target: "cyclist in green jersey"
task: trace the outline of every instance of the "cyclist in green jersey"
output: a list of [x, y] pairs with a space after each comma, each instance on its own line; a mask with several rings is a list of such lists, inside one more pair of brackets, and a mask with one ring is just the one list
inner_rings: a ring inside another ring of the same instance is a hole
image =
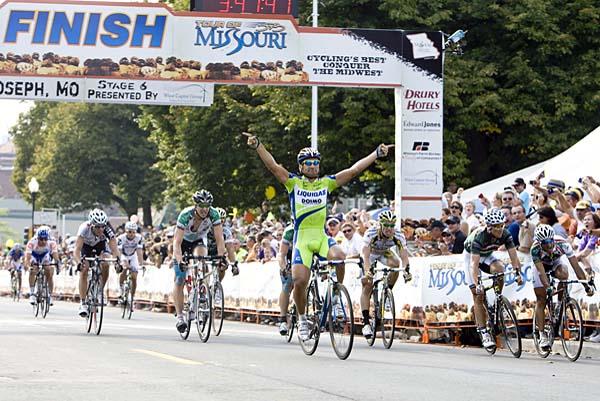
[[186, 268], [182, 264], [184, 255], [207, 256], [207, 234], [212, 228], [215, 238], [218, 256], [224, 256], [226, 251], [224, 242], [223, 229], [218, 211], [212, 207], [213, 197], [211, 193], [205, 190], [199, 190], [192, 197], [195, 205], [184, 209], [178, 217], [173, 242], [173, 267], [175, 274], [173, 297], [177, 315], [176, 329], [180, 332], [185, 332], [188, 326], [183, 318], [183, 289], [187, 274]]
[[[500, 209], [491, 209], [484, 216], [486, 226], [478, 228], [471, 232], [465, 241], [464, 256], [464, 265], [466, 280], [473, 295], [475, 318], [477, 329], [481, 334], [483, 348], [490, 348], [496, 345], [486, 327], [487, 313], [483, 302], [485, 294], [481, 280], [481, 270], [489, 274], [505, 272], [505, 265], [492, 254], [502, 246], [506, 247], [518, 284], [522, 284], [521, 271], [521, 265], [517, 255], [515, 246], [511, 235], [505, 227], [505, 215]], [[499, 285], [503, 287], [503, 279], [499, 279]]]
[[[357, 162], [352, 166], [334, 175], [319, 177], [321, 156], [317, 149], [305, 148], [300, 151], [297, 157], [299, 174], [292, 174], [277, 162], [261, 143], [257, 136], [247, 133], [242, 134], [248, 137], [248, 146], [257, 151], [258, 155], [269, 170], [286, 188], [288, 192], [295, 229], [293, 245], [293, 260], [292, 273], [294, 288], [294, 299], [298, 312], [298, 335], [302, 341], [307, 340], [309, 336], [309, 329], [305, 314], [306, 300], [306, 290], [310, 276], [310, 269], [313, 253], [331, 260], [341, 260], [345, 258], [344, 253], [339, 245], [325, 233], [325, 223], [327, 214], [326, 207], [327, 199], [330, 192], [346, 184], [372, 164], [376, 159], [385, 157], [394, 145], [380, 144], [375, 151]], [[344, 265], [336, 265], [336, 272], [339, 283], [343, 283], [344, 275]]]

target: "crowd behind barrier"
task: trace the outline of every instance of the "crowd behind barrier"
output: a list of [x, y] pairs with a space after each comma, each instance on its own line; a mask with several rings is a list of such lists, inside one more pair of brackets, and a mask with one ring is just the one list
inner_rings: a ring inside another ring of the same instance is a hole
[[[442, 209], [439, 217], [421, 220], [406, 218], [400, 222], [407, 241], [414, 281], [408, 285], [399, 282], [394, 289], [396, 299], [397, 319], [408, 327], [441, 327], [473, 324], [472, 297], [465, 283], [462, 255], [465, 240], [469, 233], [484, 224], [483, 216], [488, 209], [499, 208], [505, 213], [507, 226], [517, 247], [526, 277], [525, 284], [514, 291], [515, 285], [506, 285], [504, 293], [512, 302], [519, 320], [532, 320], [535, 299], [531, 285], [531, 266], [529, 254], [536, 225], [541, 222], [553, 226], [556, 234], [565, 237], [576, 251], [577, 258], [589, 274], [600, 266], [600, 260], [596, 249], [598, 237], [585, 234], [590, 230], [600, 228], [600, 187], [592, 177], [582, 177], [579, 187], [567, 188], [562, 180], [546, 179], [541, 175], [528, 183], [518, 177], [511, 187], [502, 188], [490, 200], [481, 193], [477, 199], [463, 199], [463, 190], [452, 183], [442, 197]], [[238, 216], [229, 215], [225, 223], [232, 231], [236, 260], [241, 264], [239, 277], [225, 280], [226, 307], [232, 311], [256, 311], [275, 314], [278, 310], [278, 298], [281, 287], [277, 261], [279, 248], [286, 224], [272, 209], [266, 200], [258, 210], [245, 212]], [[139, 227], [144, 239], [144, 259], [148, 269], [139, 279], [137, 298], [139, 302], [162, 306], [169, 310], [172, 306], [171, 294], [173, 283], [173, 273], [170, 268], [172, 257], [172, 244], [175, 225], [173, 221], [165, 227]], [[368, 212], [354, 208], [345, 213], [337, 212], [338, 204], [334, 203], [326, 222], [325, 230], [343, 249], [349, 257], [359, 255], [363, 245], [362, 235], [377, 222], [377, 214], [386, 208]], [[599, 320], [599, 294], [587, 299], [581, 288], [574, 288], [572, 294], [580, 300], [585, 320], [596, 326]], [[76, 297], [77, 281], [76, 273], [67, 266], [68, 272], [56, 277], [56, 293], [68, 297]], [[359, 300], [361, 287], [356, 266], [350, 266], [345, 282], [355, 303], [355, 316], [360, 316]], [[73, 248], [73, 236], [68, 234], [59, 239], [61, 254], [66, 261]], [[7, 291], [9, 284], [8, 274], [0, 274], [0, 291]], [[117, 291], [117, 277], [113, 274], [108, 286], [109, 296]], [[123, 233], [123, 225], [116, 228], [118, 234]], [[7, 250], [4, 246], [0, 258], [6, 255]]]

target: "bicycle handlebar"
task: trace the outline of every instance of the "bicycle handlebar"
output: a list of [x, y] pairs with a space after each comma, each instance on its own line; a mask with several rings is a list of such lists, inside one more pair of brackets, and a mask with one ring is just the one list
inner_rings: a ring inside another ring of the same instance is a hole
[[82, 258], [90, 262], [98, 261], [101, 262], [115, 262], [119, 260], [116, 258], [107, 258], [89, 257]]
[[318, 263], [320, 267], [331, 265], [337, 265], [346, 263], [350, 263], [361, 264], [362, 262], [362, 258], [347, 258], [349, 259], [339, 260], [320, 260]]

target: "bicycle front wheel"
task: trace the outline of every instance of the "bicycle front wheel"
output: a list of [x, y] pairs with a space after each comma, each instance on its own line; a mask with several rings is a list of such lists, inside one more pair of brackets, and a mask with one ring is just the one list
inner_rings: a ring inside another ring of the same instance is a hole
[[17, 301], [18, 299], [18, 279], [16, 274], [15, 272], [11, 278], [11, 282], [12, 296], [13, 301]]
[[520, 358], [522, 351], [522, 345], [517, 320], [510, 302], [502, 295], [497, 306], [498, 314], [497, 324], [498, 324], [500, 333], [504, 340], [505, 345], [515, 358]]
[[288, 312], [286, 316], [288, 331], [286, 338], [287, 343], [291, 342], [295, 328], [297, 319], [296, 309], [295, 305], [292, 305], [288, 310]]
[[[378, 293], [375, 289], [372, 291], [373, 313], [370, 317], [369, 324], [371, 327], [372, 334], [370, 338], [366, 338], [367, 343], [369, 346], [373, 346], [376, 338], [377, 332], [378, 324], [380, 324], [381, 316], [381, 308], [378, 307], [381, 301], [377, 299], [378, 297]], [[370, 304], [368, 309], [371, 309]]]
[[213, 295], [212, 299], [213, 303], [212, 307], [213, 331], [215, 336], [219, 336], [221, 332], [223, 324], [224, 316], [224, 297], [223, 288], [220, 282], [215, 282], [212, 287], [213, 291]]
[[300, 345], [303, 351], [306, 355], [313, 355], [317, 348], [320, 336], [320, 316], [318, 294], [315, 283], [311, 282], [307, 290], [306, 317], [309, 328], [309, 340], [303, 341], [299, 338]]
[[[538, 331], [536, 314], [534, 312], [533, 323], [533, 338], [535, 347], [537, 352], [542, 358], [546, 358], [551, 353], [552, 346], [543, 349], [540, 345], [540, 331]], [[552, 344], [554, 339], [554, 331], [551, 319], [552, 311], [547, 300], [544, 309], [544, 313], [545, 317], [543, 326], [543, 330], [549, 338], [550, 344]]]
[[351, 352], [353, 344], [354, 332], [354, 325], [353, 306], [347, 289], [341, 283], [336, 283], [330, 291], [332, 296], [329, 297], [330, 306], [328, 315], [329, 329], [332, 345], [337, 356], [342, 360], [347, 359]]
[[50, 295], [48, 286], [45, 277], [44, 279], [42, 289], [42, 294], [40, 299], [41, 301], [40, 310], [41, 308], [42, 317], [44, 318], [46, 317], [50, 307], [49, 302], [49, 297]]
[[99, 335], [101, 331], [103, 319], [104, 297], [104, 293], [101, 287], [101, 283], [98, 283], [96, 289], [97, 296], [95, 297], [97, 306], [95, 307], [96, 311], [94, 316], [95, 324], [94, 322], [95, 330], [95, 335]]
[[209, 288], [203, 281], [199, 287], [198, 291], [199, 295], [198, 300], [195, 304], [196, 306], [195, 310], [197, 331], [202, 342], [207, 342], [210, 336], [212, 320], [212, 308], [211, 293]]
[[[180, 336], [183, 340], [187, 340], [189, 336], [191, 328], [191, 321], [190, 317], [193, 309], [192, 306], [197, 304], [197, 292], [198, 291], [194, 290], [188, 294], [187, 299], [184, 299], [183, 308], [183, 317], [187, 325], [185, 332], [179, 332]], [[186, 291], [184, 288], [184, 295]]]
[[386, 349], [390, 348], [393, 342], [395, 334], [395, 306], [394, 297], [391, 289], [388, 288], [383, 294], [382, 301], [380, 306], [381, 314], [381, 329], [383, 342]]
[[134, 302], [133, 298], [132, 289], [129, 289], [129, 293], [128, 291], [127, 296], [126, 302], [127, 304], [127, 312], [126, 310], [127, 319], [130, 320], [131, 318], [134, 307]]
[[560, 335], [565, 355], [570, 361], [576, 361], [579, 357], [581, 353], [583, 345], [583, 321], [581, 309], [578, 303], [575, 299], [570, 298], [565, 302], [560, 327]]

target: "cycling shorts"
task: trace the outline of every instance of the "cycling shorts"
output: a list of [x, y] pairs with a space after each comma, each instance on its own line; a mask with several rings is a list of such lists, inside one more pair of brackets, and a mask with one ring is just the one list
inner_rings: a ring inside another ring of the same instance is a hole
[[84, 243], [81, 252], [81, 258], [100, 256], [104, 253], [110, 254], [106, 241], [102, 241], [93, 246]]
[[313, 254], [318, 254], [321, 258], [326, 258], [329, 250], [332, 246], [337, 245], [337, 242], [332, 238], [326, 235], [324, 231], [318, 230], [307, 230], [303, 231], [296, 231], [294, 239], [293, 260], [293, 264], [301, 264], [309, 268], [312, 263]]
[[[552, 265], [543, 264], [544, 269], [546, 273], [554, 277], [555, 271], [559, 266], [563, 265], [559, 259], [554, 260]], [[539, 288], [543, 287], [540, 275], [537, 268], [533, 265], [531, 269], [533, 278], [533, 288]]]
[[130, 271], [135, 273], [138, 272], [139, 268], [139, 264], [138, 260], [137, 253], [128, 256], [123, 254], [122, 253], [120, 259], [122, 263], [127, 262], [129, 266], [130, 270]]
[[206, 246], [206, 240], [205, 238], [201, 238], [201, 239], [191, 242], [184, 239], [182, 240], [181, 247], [181, 251], [182, 255], [184, 255], [193, 256], [194, 252], [194, 249], [199, 246], [207, 247]]
[[13, 269], [16, 272], [22, 272], [23, 270], [23, 264], [21, 261], [17, 261], [11, 260], [9, 265], [9, 269]]
[[[464, 267], [466, 282], [468, 286], [474, 285], [474, 279], [472, 273], [472, 266], [471, 262], [472, 254], [465, 251], [463, 252], [464, 260]], [[493, 263], [499, 260], [492, 254], [488, 255], [490, 256], [480, 258], [480, 262], [479, 266], [480, 272], [481, 277], [481, 271], [491, 275], [491, 270], [490, 268]]]

